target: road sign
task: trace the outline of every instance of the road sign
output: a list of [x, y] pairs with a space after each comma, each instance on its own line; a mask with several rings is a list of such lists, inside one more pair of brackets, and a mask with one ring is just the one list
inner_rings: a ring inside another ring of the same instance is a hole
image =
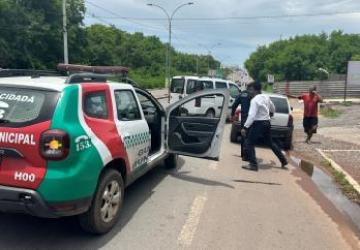
[[268, 74], [267, 77], [268, 80], [266, 81], [269, 83], [274, 83], [275, 82], [275, 78], [274, 75]]
[[348, 65], [347, 78], [347, 85], [360, 85], [360, 61], [349, 61]]

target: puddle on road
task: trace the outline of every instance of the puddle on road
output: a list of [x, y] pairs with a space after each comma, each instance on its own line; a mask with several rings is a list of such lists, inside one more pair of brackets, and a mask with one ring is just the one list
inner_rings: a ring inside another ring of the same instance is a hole
[[318, 167], [315, 166], [311, 163], [297, 158], [292, 156], [292, 160], [296, 163], [298, 167], [308, 175], [310, 176], [312, 180], [320, 191], [326, 196], [341, 213], [347, 215], [357, 227], [360, 231], [360, 206], [350, 200], [344, 195], [340, 189], [334, 182], [332, 177], [331, 177]]

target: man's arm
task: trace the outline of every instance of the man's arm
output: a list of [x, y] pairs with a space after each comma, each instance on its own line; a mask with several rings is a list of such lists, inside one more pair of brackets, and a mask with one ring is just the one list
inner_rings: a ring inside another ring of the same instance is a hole
[[234, 116], [235, 112], [241, 101], [241, 94], [239, 94], [235, 100], [232, 106], [232, 109], [231, 116]]
[[324, 101], [322, 97], [322, 96], [317, 93], [316, 94], [318, 98], [318, 102], [322, 103]]
[[244, 127], [248, 129], [253, 123], [254, 122], [257, 111], [257, 103], [253, 100], [255, 100], [255, 98], [251, 101], [248, 117], [245, 123]]
[[289, 94], [286, 94], [287, 97], [299, 99], [301, 99], [299, 100], [303, 99], [302, 95], [298, 96]]

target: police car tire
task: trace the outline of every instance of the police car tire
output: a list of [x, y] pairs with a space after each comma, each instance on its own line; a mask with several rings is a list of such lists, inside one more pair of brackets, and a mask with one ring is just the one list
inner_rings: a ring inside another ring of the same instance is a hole
[[238, 142], [238, 132], [236, 128], [234, 127], [236, 126], [232, 126], [231, 131], [230, 137], [230, 141], [234, 143]]
[[[124, 183], [121, 174], [117, 171], [113, 169], [107, 169], [100, 178], [97, 189], [90, 208], [87, 212], [79, 216], [79, 220], [81, 228], [85, 231], [94, 234], [100, 234], [98, 235], [104, 234], [110, 231], [115, 225], [118, 221], [123, 203], [124, 191]], [[100, 210], [102, 201], [102, 196], [105, 189], [108, 184], [112, 182], [112, 181], [116, 181], [120, 187], [121, 197], [118, 211], [112, 220], [108, 222], [104, 222], [101, 218]]]
[[178, 157], [178, 155], [176, 154], [169, 154], [167, 158], [165, 159], [164, 164], [165, 162], [165, 167], [168, 169], [173, 169], [177, 167]]

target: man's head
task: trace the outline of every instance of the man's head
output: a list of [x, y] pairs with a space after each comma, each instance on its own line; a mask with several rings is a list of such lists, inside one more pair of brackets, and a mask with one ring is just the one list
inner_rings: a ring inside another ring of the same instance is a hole
[[314, 95], [316, 93], [317, 89], [318, 88], [314, 85], [312, 86], [310, 86], [309, 90], [309, 94]]
[[252, 97], [254, 94], [254, 90], [253, 83], [249, 83], [248, 85], [247, 83], [247, 91]]
[[255, 82], [253, 83], [254, 95], [261, 94], [262, 90], [262, 84], [259, 82]]

